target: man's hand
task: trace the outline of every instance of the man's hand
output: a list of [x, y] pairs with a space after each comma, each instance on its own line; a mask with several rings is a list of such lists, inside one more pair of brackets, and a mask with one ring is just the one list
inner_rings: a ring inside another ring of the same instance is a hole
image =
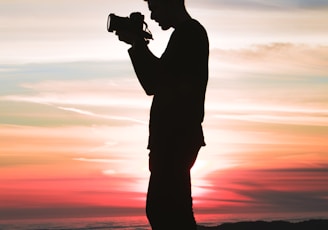
[[121, 31], [116, 31], [116, 35], [118, 36], [119, 40], [131, 45], [133, 45], [137, 40], [141, 40], [139, 39], [141, 38], [134, 33], [127, 30], [119, 30]]

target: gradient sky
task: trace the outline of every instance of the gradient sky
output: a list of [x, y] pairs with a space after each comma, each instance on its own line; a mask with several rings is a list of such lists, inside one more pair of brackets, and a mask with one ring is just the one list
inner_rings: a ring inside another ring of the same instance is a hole
[[[139, 11], [144, 14], [155, 39], [149, 46], [158, 56], [162, 53], [172, 31], [163, 32], [150, 20], [146, 2], [133, 0], [116, 1], [112, 0], [46, 0], [1, 0], [0, 6], [0, 219], [59, 217], [112, 216], [142, 214], [149, 175], [147, 161], [148, 116], [151, 99], [142, 91], [135, 76], [127, 54], [128, 46], [117, 41], [116, 37], [106, 32], [106, 20], [109, 13], [125, 16], [134, 11]], [[237, 217], [246, 213], [261, 213], [261, 217], [297, 215], [301, 217], [320, 216], [328, 217], [328, 2], [324, 0], [201, 0], [185, 0], [190, 13], [206, 27], [210, 38], [210, 77], [206, 102], [206, 114], [204, 129], [207, 145], [201, 151], [196, 164], [192, 171], [195, 213], [228, 214]]]

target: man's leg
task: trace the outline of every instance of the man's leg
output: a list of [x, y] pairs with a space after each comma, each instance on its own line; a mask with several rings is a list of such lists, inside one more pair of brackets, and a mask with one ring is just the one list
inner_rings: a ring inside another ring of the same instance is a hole
[[146, 208], [147, 216], [151, 225], [153, 230], [170, 229], [175, 229], [196, 230], [196, 224], [193, 213], [192, 206], [190, 170], [196, 159], [199, 149], [200, 148], [195, 148], [187, 150], [185, 149], [168, 153], [169, 152], [156, 152], [152, 151], [150, 154], [150, 161], [149, 161], [151, 173], [148, 190]]

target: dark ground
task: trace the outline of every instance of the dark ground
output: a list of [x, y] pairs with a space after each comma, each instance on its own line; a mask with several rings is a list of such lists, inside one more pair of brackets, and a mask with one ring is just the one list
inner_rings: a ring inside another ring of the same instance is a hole
[[267, 222], [263, 221], [245, 222], [229, 223], [225, 223], [216, 227], [208, 227], [200, 226], [199, 225], [198, 230], [328, 230], [328, 220], [308, 220], [310, 221], [306, 221], [294, 223], [283, 221], [277, 221]]

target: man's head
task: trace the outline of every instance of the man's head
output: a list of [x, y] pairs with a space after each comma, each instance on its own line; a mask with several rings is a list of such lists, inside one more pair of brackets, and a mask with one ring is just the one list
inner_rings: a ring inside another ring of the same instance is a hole
[[151, 19], [155, 20], [161, 27], [164, 31], [170, 28], [175, 26], [178, 22], [179, 18], [184, 14], [186, 13], [184, 2], [184, 0], [145, 0], [148, 4], [149, 9], [151, 12]]

